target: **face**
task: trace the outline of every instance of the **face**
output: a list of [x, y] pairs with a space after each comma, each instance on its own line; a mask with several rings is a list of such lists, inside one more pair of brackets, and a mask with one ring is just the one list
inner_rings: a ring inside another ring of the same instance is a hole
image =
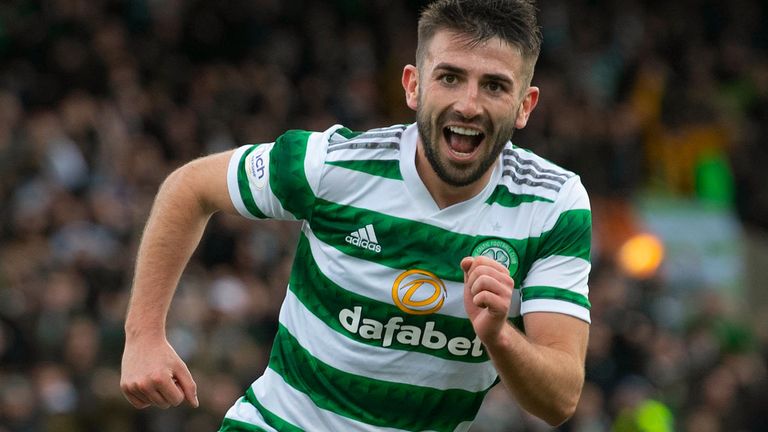
[[527, 81], [523, 75], [524, 65], [518, 50], [496, 38], [471, 47], [454, 32], [440, 31], [430, 41], [427, 54], [419, 70], [409, 64], [404, 71], [403, 79], [408, 105], [417, 112], [417, 122], [423, 155], [438, 178], [448, 185], [460, 187], [470, 185], [490, 174], [490, 169], [516, 128], [523, 128], [538, 98], [538, 89], [527, 86]]

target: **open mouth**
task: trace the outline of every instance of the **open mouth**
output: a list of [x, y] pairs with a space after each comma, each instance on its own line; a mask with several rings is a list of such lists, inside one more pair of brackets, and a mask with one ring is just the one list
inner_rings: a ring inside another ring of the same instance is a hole
[[443, 129], [444, 137], [450, 149], [454, 156], [460, 159], [467, 158], [473, 155], [483, 141], [485, 134], [476, 129], [457, 126], [448, 126]]

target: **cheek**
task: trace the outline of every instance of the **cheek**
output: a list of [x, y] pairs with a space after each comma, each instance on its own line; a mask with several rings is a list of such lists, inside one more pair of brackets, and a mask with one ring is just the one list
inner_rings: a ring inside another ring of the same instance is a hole
[[505, 108], [504, 118], [503, 123], [505, 127], [510, 127], [515, 128], [519, 127], [520, 120], [524, 117], [524, 112], [522, 104], [513, 104], [514, 108], [510, 109], [508, 104]]

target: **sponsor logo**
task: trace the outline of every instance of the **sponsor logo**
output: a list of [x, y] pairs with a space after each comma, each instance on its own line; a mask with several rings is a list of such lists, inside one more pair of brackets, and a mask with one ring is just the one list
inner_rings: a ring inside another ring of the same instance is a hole
[[457, 356], [464, 356], [479, 357], [483, 355], [483, 349], [481, 341], [477, 336], [472, 340], [461, 336], [450, 338], [443, 332], [435, 328], [435, 321], [427, 321], [423, 328], [411, 325], [403, 325], [404, 319], [398, 316], [390, 317], [386, 323], [362, 316], [362, 306], [355, 306], [351, 309], [342, 309], [338, 316], [341, 326], [351, 333], [357, 334], [364, 339], [373, 340], [380, 340], [382, 348], [390, 346], [395, 342], [403, 345], [422, 346], [432, 350], [441, 350], [446, 349], [451, 354]]
[[447, 292], [445, 285], [437, 276], [428, 271], [417, 269], [413, 269], [404, 272], [397, 277], [392, 286], [392, 298], [396, 306], [401, 310], [409, 314], [422, 315], [435, 313], [442, 307], [446, 298]]
[[256, 149], [249, 154], [247, 163], [249, 176], [252, 184], [259, 190], [263, 189], [266, 184], [268, 176], [268, 173], [266, 169], [269, 154], [266, 150], [267, 147], [263, 145], [258, 145]]
[[379, 244], [372, 224], [369, 224], [364, 227], [352, 232], [345, 237], [345, 241], [348, 243], [361, 248], [369, 250], [375, 253], [381, 253], [381, 247]]
[[496, 238], [492, 238], [479, 242], [473, 249], [471, 255], [474, 256], [486, 256], [500, 263], [509, 269], [510, 275], [514, 275], [518, 269], [519, 263], [518, 255], [513, 247], [507, 242], [501, 239]]

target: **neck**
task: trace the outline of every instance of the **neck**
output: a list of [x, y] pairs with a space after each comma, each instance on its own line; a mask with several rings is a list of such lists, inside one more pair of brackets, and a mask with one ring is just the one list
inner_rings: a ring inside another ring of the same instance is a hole
[[433, 199], [439, 208], [443, 209], [455, 204], [465, 201], [479, 194], [485, 187], [488, 183], [493, 172], [493, 168], [489, 169], [483, 176], [476, 181], [466, 186], [453, 186], [443, 181], [435, 172], [426, 157], [423, 150], [421, 140], [417, 144], [415, 165], [418, 174]]

